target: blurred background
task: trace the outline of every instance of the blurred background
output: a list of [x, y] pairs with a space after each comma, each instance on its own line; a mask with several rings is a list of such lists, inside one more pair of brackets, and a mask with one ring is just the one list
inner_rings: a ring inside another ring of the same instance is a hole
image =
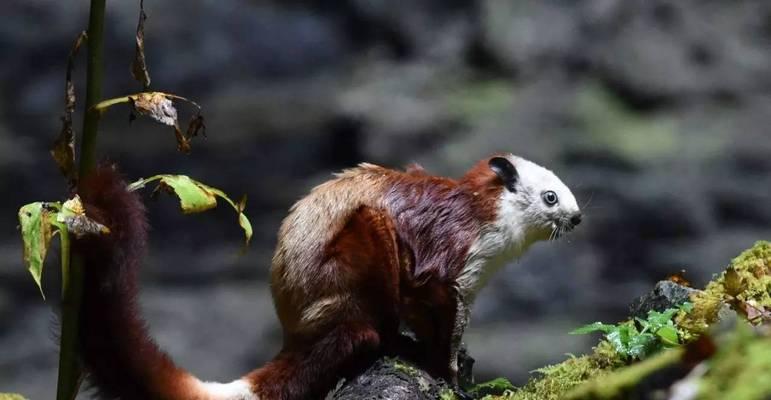
[[[120, 164], [131, 179], [166, 172], [188, 174], [236, 196], [249, 195], [247, 211], [256, 231], [248, 255], [237, 257], [241, 237], [232, 211], [225, 207], [196, 216], [181, 216], [171, 198], [150, 201], [151, 247], [143, 278], [142, 306], [156, 339], [183, 365], [205, 379], [228, 380], [264, 363], [279, 349], [280, 337], [266, 280], [278, 225], [292, 203], [335, 171], [365, 161], [396, 167], [417, 161], [436, 174], [458, 176], [477, 159], [498, 151], [510, 151], [552, 168], [575, 192], [587, 215], [579, 229], [556, 243], [542, 243], [497, 275], [478, 299], [466, 338], [479, 380], [502, 375], [522, 384], [531, 370], [589, 349], [595, 338], [566, 335], [572, 328], [597, 320], [610, 322], [625, 318], [629, 302], [650, 290], [656, 281], [683, 269], [695, 286], [701, 286], [753, 241], [771, 237], [771, 4], [766, 1], [704, 0], [417, 0], [398, 2], [379, 0], [191, 0], [180, 2], [147, 0], [146, 49], [153, 88], [193, 98], [203, 106], [209, 137], [194, 141], [192, 155], [176, 154], [173, 133], [166, 127], [141, 119], [129, 126], [127, 108], [113, 108], [102, 118], [99, 153]], [[54, 339], [57, 258], [49, 255], [45, 282], [49, 303], [44, 303], [23, 265], [15, 211], [25, 202], [60, 199], [67, 189], [47, 151], [60, 127], [67, 52], [87, 21], [87, 1], [15, 0], [3, 2], [0, 30], [0, 337], [0, 391], [20, 392], [32, 399], [54, 398], [57, 355]], [[142, 87], [129, 76], [138, 11], [137, 1], [110, 1], [107, 9], [105, 98], [137, 92]], [[80, 54], [75, 77], [80, 105], [83, 99], [85, 56]], [[186, 122], [191, 111], [179, 106]]]

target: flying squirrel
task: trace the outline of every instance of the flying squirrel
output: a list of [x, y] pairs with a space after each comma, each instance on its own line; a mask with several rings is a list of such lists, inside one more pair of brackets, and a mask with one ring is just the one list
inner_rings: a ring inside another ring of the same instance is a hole
[[[84, 237], [75, 241], [76, 251], [83, 256], [85, 278], [82, 310], [79, 319], [79, 354], [100, 399], [148, 400], [293, 400], [322, 398], [340, 378], [355, 376], [382, 355], [402, 355], [438, 377], [457, 384], [457, 358], [461, 337], [468, 322], [470, 305], [489, 277], [507, 261], [519, 256], [534, 242], [556, 238], [581, 223], [581, 214], [573, 194], [552, 171], [510, 153], [482, 159], [458, 180], [431, 175], [418, 166], [399, 171], [365, 163], [337, 174], [293, 205], [280, 228], [271, 270], [271, 292], [283, 333], [283, 345], [277, 355], [265, 365], [230, 383], [203, 382], [180, 367], [151, 339], [139, 311], [137, 273], [146, 248], [147, 226], [144, 204], [136, 193], [127, 191], [126, 183], [113, 166], [103, 165], [79, 183], [77, 190], [85, 204], [87, 214], [110, 229], [110, 235]], [[406, 325], [414, 332], [418, 344], [400, 334], [400, 325]]]

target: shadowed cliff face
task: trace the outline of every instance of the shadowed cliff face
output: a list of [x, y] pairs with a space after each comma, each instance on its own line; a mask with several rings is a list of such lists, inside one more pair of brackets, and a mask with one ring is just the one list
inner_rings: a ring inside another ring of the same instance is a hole
[[[579, 229], [556, 243], [538, 244], [519, 262], [504, 269], [479, 296], [466, 338], [479, 377], [506, 375], [521, 383], [531, 369], [585, 350], [589, 343], [565, 333], [584, 322], [624, 318], [627, 304], [661, 278], [682, 268], [696, 285], [702, 285], [734, 255], [758, 239], [771, 238], [771, 88], [771, 5], [763, 2], [631, 1], [414, 1], [397, 9], [387, 2], [341, 1], [332, 6], [320, 1], [260, 2], [232, 1], [147, 2], [146, 48], [154, 88], [194, 98], [204, 107], [209, 137], [194, 143], [191, 156], [178, 155], [169, 129], [139, 120], [128, 126], [128, 110], [113, 109], [104, 116], [99, 148], [134, 178], [162, 172], [185, 173], [232, 193], [246, 192], [255, 233], [249, 254], [238, 259], [239, 231], [227, 209], [191, 217], [179, 216], [171, 199], [151, 201], [151, 253], [144, 274], [143, 306], [157, 338], [184, 365], [207, 379], [230, 379], [265, 361], [278, 349], [280, 337], [268, 294], [267, 273], [278, 224], [292, 202], [337, 170], [364, 160], [396, 167], [415, 160], [434, 173], [458, 176], [480, 157], [498, 151], [512, 151], [553, 169], [576, 194], [586, 216]], [[49, 338], [51, 313], [22, 267], [14, 213], [22, 203], [59, 197], [66, 188], [47, 152], [58, 130], [63, 106], [64, 69], [70, 45], [86, 22], [86, 3], [18, 0], [3, 5], [4, 20], [0, 32], [0, 205], [0, 346], [0, 390], [24, 392], [29, 398], [52, 398], [57, 353]], [[109, 3], [105, 96], [112, 97], [141, 90], [129, 75], [138, 5], [131, 2]], [[86, 63], [80, 58], [75, 83], [82, 83]], [[55, 298], [56, 281], [47, 281], [48, 293]], [[53, 256], [48, 271], [57, 269]]]

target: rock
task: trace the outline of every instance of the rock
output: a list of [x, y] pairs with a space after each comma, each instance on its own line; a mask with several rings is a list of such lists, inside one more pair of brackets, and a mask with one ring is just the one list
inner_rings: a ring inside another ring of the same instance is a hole
[[[443, 380], [437, 380], [425, 371], [407, 362], [393, 358], [385, 357], [379, 360], [363, 373], [349, 381], [341, 380], [336, 389], [329, 393], [325, 399], [330, 400], [377, 399], [402, 400], [426, 400], [439, 398], [440, 394], [453, 391]], [[461, 388], [474, 384], [473, 370], [474, 359], [468, 355], [465, 345], [462, 345], [458, 356], [459, 380]]]
[[690, 295], [698, 291], [671, 281], [659, 281], [651, 292], [634, 300], [630, 306], [630, 316], [644, 318], [646, 317], [649, 311], [653, 310], [661, 312], [669, 308], [674, 308], [686, 301], [690, 300]]
[[401, 400], [426, 400], [439, 398], [442, 389], [449, 390], [444, 384], [438, 382], [425, 372], [399, 360], [393, 359], [381, 359], [361, 375], [348, 382], [341, 381], [337, 389], [327, 395], [326, 400], [373, 400], [378, 399]]

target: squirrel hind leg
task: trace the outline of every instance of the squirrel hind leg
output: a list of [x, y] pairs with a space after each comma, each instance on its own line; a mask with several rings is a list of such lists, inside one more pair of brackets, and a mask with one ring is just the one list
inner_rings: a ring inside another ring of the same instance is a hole
[[380, 336], [375, 328], [367, 324], [348, 321], [335, 327], [306, 348], [282, 350], [275, 358], [263, 367], [248, 374], [245, 378], [250, 383], [260, 399], [298, 400], [312, 398], [323, 398], [327, 391], [331, 390], [339, 379], [349, 377], [373, 363], [379, 354], [380, 346]]

